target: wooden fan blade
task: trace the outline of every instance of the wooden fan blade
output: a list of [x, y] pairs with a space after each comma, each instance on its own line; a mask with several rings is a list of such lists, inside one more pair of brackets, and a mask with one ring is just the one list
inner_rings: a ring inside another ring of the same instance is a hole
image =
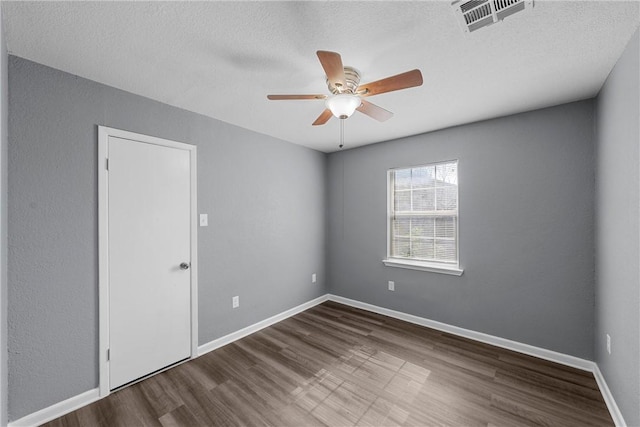
[[331, 111], [329, 109], [325, 109], [320, 115], [313, 123], [312, 125], [314, 126], [321, 125], [325, 124], [333, 115]]
[[325, 51], [317, 51], [317, 55], [329, 81], [337, 88], [343, 88], [346, 84], [343, 63], [339, 54], [335, 52]]
[[419, 86], [424, 82], [420, 70], [416, 69], [407, 72], [359, 86], [357, 92], [361, 96], [370, 96], [393, 91]]
[[328, 97], [325, 95], [269, 95], [266, 97], [270, 100], [308, 100], [321, 99], [325, 99]]
[[365, 100], [361, 100], [361, 104], [356, 110], [377, 120], [382, 122], [390, 119], [393, 115], [393, 113], [387, 110]]

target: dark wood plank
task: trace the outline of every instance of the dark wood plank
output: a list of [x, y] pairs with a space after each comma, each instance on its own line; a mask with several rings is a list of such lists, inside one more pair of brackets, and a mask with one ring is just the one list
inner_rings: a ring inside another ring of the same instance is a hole
[[592, 374], [576, 369], [332, 302], [327, 302], [235, 342], [112, 394], [106, 398], [50, 422], [50, 427], [113, 426], [339, 426], [348, 425], [371, 426], [411, 425], [518, 426], [549, 425], [576, 426], [612, 426], [613, 422]]

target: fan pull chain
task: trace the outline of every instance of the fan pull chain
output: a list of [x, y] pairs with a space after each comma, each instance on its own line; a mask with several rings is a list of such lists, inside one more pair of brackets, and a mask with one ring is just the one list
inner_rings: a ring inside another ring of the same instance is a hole
[[339, 148], [342, 149], [344, 145], [344, 125], [345, 119], [340, 119], [340, 143]]

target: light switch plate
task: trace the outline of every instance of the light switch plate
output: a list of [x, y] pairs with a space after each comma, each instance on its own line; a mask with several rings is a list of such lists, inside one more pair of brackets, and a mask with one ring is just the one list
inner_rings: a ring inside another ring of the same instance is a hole
[[208, 226], [208, 214], [200, 214], [199, 221], [200, 221], [200, 225], [201, 227], [205, 227]]

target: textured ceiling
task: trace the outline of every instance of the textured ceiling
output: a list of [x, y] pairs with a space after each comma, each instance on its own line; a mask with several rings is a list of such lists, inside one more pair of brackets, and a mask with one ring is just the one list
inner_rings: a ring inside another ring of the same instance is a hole
[[9, 53], [96, 81], [291, 142], [327, 152], [338, 150], [339, 122], [335, 117], [325, 126], [310, 126], [324, 108], [323, 101], [267, 101], [267, 93], [328, 93], [322, 69], [315, 54], [316, 50], [332, 50], [341, 53], [344, 64], [359, 68], [364, 83], [419, 67], [425, 79], [421, 87], [370, 97], [370, 101], [396, 114], [383, 124], [357, 113], [345, 122], [345, 143], [348, 148], [595, 96], [640, 22], [639, 1], [536, 1], [533, 9], [466, 36], [461, 30], [449, 2], [13, 2], [1, 1]]

